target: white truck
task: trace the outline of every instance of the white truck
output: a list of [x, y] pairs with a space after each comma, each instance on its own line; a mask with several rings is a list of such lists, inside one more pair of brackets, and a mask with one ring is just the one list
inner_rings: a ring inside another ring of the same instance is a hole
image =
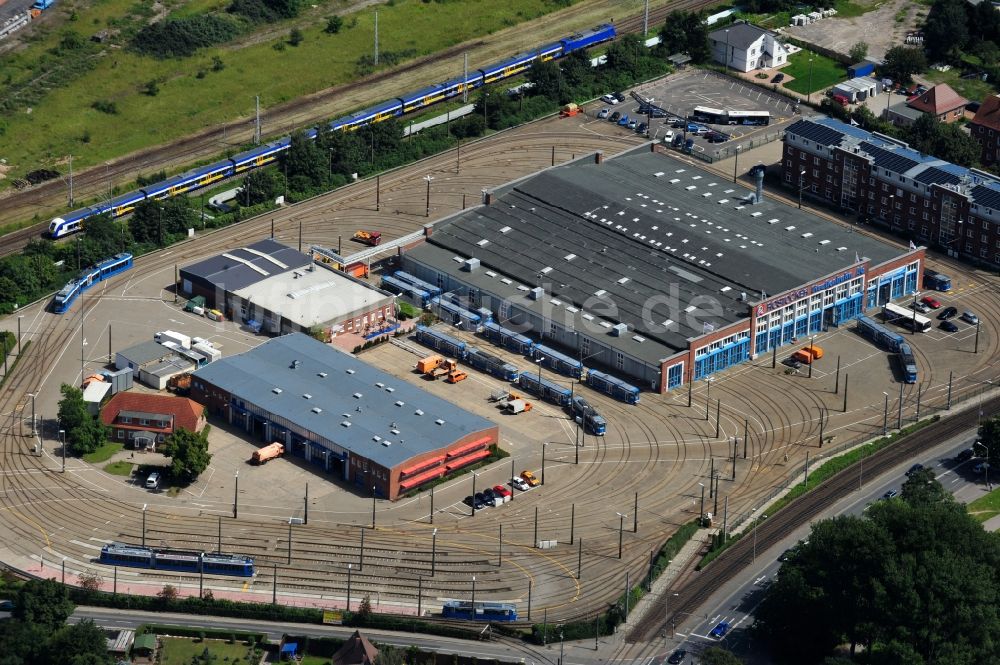
[[191, 349], [191, 339], [189, 336], [170, 330], [156, 333], [153, 339], [162, 344], [168, 341], [174, 342], [185, 349]]

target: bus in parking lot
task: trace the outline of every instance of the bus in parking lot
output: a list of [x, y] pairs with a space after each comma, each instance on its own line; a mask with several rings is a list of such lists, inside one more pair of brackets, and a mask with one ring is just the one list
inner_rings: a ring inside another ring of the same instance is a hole
[[902, 307], [891, 302], [885, 304], [883, 313], [885, 320], [917, 332], [927, 332], [931, 327], [931, 320], [919, 314], [914, 310]]

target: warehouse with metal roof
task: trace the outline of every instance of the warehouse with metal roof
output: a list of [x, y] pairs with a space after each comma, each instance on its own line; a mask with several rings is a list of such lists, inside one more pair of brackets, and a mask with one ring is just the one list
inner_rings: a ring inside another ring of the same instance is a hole
[[637, 380], [643, 389], [664, 390], [698, 379], [803, 336], [856, 317], [862, 310], [867, 278], [903, 263], [913, 281], [922, 250], [908, 252], [762, 195], [762, 176], [754, 190], [646, 146], [606, 161], [600, 154], [547, 170], [485, 194], [483, 205], [427, 226], [424, 242], [402, 252], [402, 269], [467, 300], [469, 309], [490, 308], [499, 323], [566, 350], [593, 366]]
[[358, 487], [360, 493], [394, 499], [427, 483], [489, 457], [489, 447], [498, 441], [497, 425], [303, 334], [295, 333], [272, 339], [250, 351], [219, 360], [193, 374], [191, 398], [207, 407], [210, 413], [244, 429], [255, 440], [264, 444], [274, 441], [282, 442], [288, 451], [305, 459], [321, 470]]

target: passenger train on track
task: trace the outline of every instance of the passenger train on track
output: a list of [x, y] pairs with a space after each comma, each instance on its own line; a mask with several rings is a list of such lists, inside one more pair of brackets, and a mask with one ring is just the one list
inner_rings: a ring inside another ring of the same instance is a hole
[[[351, 131], [367, 125], [421, 110], [426, 107], [488, 84], [523, 73], [536, 61], [543, 62], [563, 57], [571, 53], [614, 39], [616, 32], [613, 25], [604, 24], [514, 56], [504, 61], [470, 72], [465, 76], [435, 84], [330, 122], [322, 131]], [[47, 232], [54, 240], [82, 230], [84, 219], [106, 213], [116, 218], [130, 213], [143, 200], [159, 200], [180, 195], [205, 187], [222, 180], [275, 162], [282, 153], [290, 147], [291, 139], [286, 136], [270, 143], [259, 146], [228, 159], [198, 168], [137, 190], [72, 212], [52, 220]], [[311, 128], [305, 131], [308, 138], [316, 138], [320, 128]]]

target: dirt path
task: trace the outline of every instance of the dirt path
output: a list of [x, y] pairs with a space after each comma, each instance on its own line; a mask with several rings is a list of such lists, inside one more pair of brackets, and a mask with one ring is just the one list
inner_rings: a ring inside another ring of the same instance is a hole
[[[847, 54], [853, 44], [863, 41], [869, 44], [868, 57], [881, 61], [890, 47], [904, 44], [907, 33], [916, 29], [918, 22], [918, 15], [926, 14], [926, 8], [906, 0], [889, 0], [870, 12], [858, 17], [825, 19], [809, 25], [782, 28], [781, 33], [798, 38], [841, 53]], [[897, 21], [896, 16], [906, 10], [906, 20]]]
[[[456, 75], [462, 68], [462, 53], [468, 53], [470, 66], [492, 62], [529, 47], [559, 38], [573, 31], [611, 20], [617, 21], [642, 11], [642, 1], [585, 0], [576, 5], [533, 22], [516, 26], [420, 59], [353, 83], [326, 89], [266, 110], [262, 114], [264, 138], [284, 135], [295, 128], [335, 117], [412, 90], [427, 82], [440, 81]], [[104, 194], [114, 185], [133, 182], [138, 174], [162, 170], [176, 171], [198, 160], [213, 158], [227, 150], [252, 140], [253, 122], [249, 117], [221, 126], [213, 127], [171, 143], [143, 150], [75, 174], [74, 193], [78, 202]], [[0, 199], [0, 224], [22, 222], [33, 217], [41, 221], [50, 219], [66, 206], [68, 186], [63, 180], [54, 180], [28, 190], [9, 192]], [[650, 7], [663, 7], [668, 0], [653, 0]]]

